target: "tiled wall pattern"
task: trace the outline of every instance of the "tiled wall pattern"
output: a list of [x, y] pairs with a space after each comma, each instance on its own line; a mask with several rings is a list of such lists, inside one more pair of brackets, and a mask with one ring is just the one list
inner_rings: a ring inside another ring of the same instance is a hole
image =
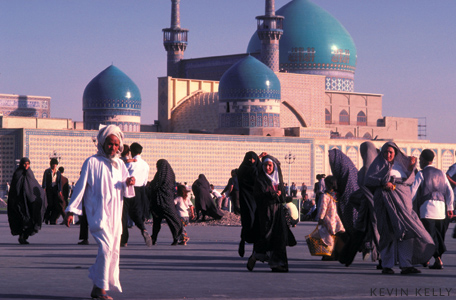
[[261, 56], [261, 61], [266, 65], [272, 70], [275, 72], [279, 71], [279, 45], [278, 40], [269, 40], [266, 44], [262, 43]]
[[3, 197], [4, 191], [6, 191], [6, 184], [7, 182], [11, 183], [11, 181], [15, 168], [16, 163], [15, 159], [21, 155], [18, 151], [21, 149], [20, 136], [20, 130], [12, 130], [0, 130], [0, 197]]
[[[350, 157], [358, 169], [362, 166], [362, 160], [359, 153], [359, 145], [362, 141], [352, 140], [310, 139], [291, 137], [266, 137], [192, 134], [166, 133], [125, 133], [125, 143], [139, 142], [144, 148], [142, 157], [150, 164], [151, 168], [148, 180], [152, 180], [156, 170], [155, 165], [157, 160], [163, 158], [169, 161], [175, 172], [178, 181], [190, 184], [202, 173], [206, 175], [209, 181], [219, 187], [224, 187], [229, 179], [231, 169], [238, 167], [247, 151], [266, 152], [277, 157], [282, 163], [282, 168], [285, 182], [303, 182], [312, 187], [317, 173], [331, 174], [327, 156], [328, 150], [338, 148]], [[66, 130], [22, 129], [0, 129], [0, 161], [1, 167], [0, 190], [4, 190], [5, 183], [11, 179], [17, 159], [26, 156], [30, 158], [32, 168], [38, 181], [41, 182], [44, 170], [49, 167], [49, 156], [55, 151], [61, 158], [60, 166], [65, 168], [65, 174], [71, 182], [77, 180], [81, 166], [86, 158], [96, 153], [94, 141], [98, 131]], [[400, 142], [398, 144], [407, 155], [419, 155], [422, 149], [429, 148], [436, 152], [435, 166], [445, 171], [454, 163], [454, 151], [456, 144], [440, 144]], [[283, 158], [290, 152], [297, 157], [295, 162], [289, 166]], [[378, 149], [383, 145], [384, 141], [375, 141], [374, 143]], [[22, 131], [24, 136], [24, 147], [22, 147]]]
[[330, 77], [326, 77], [325, 84], [326, 91], [327, 90], [344, 91], [349, 92], [353, 92], [354, 90], [354, 80], [352, 79], [342, 78]]
[[[181, 182], [193, 183], [201, 173], [205, 174], [209, 181], [217, 186], [225, 186], [229, 178], [231, 169], [238, 168], [246, 152], [253, 151], [260, 153], [264, 151], [276, 157], [281, 161], [285, 181], [310, 182], [310, 175], [313, 171], [311, 166], [312, 140], [295, 138], [294, 139], [284, 138], [237, 136], [196, 135], [190, 134], [136, 133], [125, 133], [125, 142], [129, 144], [137, 141], [144, 147], [142, 157], [152, 166], [148, 180], [152, 180], [156, 170], [155, 165], [157, 160], [163, 158], [168, 160], [175, 171], [177, 180]], [[96, 153], [96, 149], [93, 140], [98, 131], [34, 130], [26, 130], [26, 141], [27, 145], [25, 155], [29, 157], [36, 177], [41, 183], [43, 171], [49, 167], [49, 155], [56, 151], [61, 157], [60, 166], [65, 168], [65, 174], [72, 181], [76, 181], [79, 176], [80, 168], [87, 157]], [[296, 156], [296, 161], [289, 167], [285, 162], [283, 157], [290, 152]]]

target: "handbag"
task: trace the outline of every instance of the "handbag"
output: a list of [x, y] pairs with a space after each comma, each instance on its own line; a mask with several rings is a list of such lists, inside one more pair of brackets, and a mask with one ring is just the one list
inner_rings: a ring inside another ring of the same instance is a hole
[[307, 245], [308, 245], [309, 251], [312, 256], [331, 256], [333, 250], [334, 244], [333, 246], [329, 246], [325, 244], [322, 240], [318, 230], [318, 224], [317, 226], [313, 232], [305, 237]]

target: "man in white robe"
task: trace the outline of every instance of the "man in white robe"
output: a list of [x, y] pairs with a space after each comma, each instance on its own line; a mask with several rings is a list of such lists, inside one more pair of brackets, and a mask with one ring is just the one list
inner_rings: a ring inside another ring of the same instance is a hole
[[120, 241], [122, 230], [122, 221], [123, 197], [134, 197], [134, 177], [129, 177], [129, 173], [124, 163], [119, 157], [123, 147], [123, 134], [117, 126], [111, 125], [100, 129], [98, 136], [98, 153], [90, 157], [84, 162], [79, 179], [75, 185], [71, 201], [66, 210], [67, 212], [65, 222], [68, 227], [73, 220], [73, 214], [82, 215], [82, 202], [84, 202], [90, 232], [96, 241], [99, 247], [95, 263], [89, 270], [89, 276], [92, 280], [94, 285], [92, 290], [91, 297], [97, 299], [113, 299], [106, 294], [106, 290], [112, 290], [122, 291], [119, 279], [119, 263]]

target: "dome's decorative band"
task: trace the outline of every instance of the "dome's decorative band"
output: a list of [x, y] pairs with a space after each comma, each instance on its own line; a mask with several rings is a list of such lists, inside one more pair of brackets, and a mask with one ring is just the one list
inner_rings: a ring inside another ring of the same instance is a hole
[[139, 110], [130, 110], [110, 109], [102, 109], [104, 110], [98, 109], [88, 109], [84, 111], [86, 116], [91, 115], [101, 115], [99, 116], [106, 115], [116, 115], [135, 116], [141, 116], [141, 111]]
[[220, 128], [243, 128], [266, 127], [273, 127], [280, 128], [280, 114], [270, 113], [225, 113], [220, 115]]
[[141, 100], [131, 99], [128, 100], [124, 99], [112, 99], [108, 100], [106, 99], [84, 98], [83, 101], [84, 109], [97, 108], [112, 108], [131, 109], [135, 109], [140, 110], [141, 108]]
[[356, 68], [348, 65], [338, 64], [313, 63], [283, 63], [279, 65], [280, 70], [281, 69], [286, 69], [291, 71], [294, 70], [340, 70], [347, 71], [353, 73], [355, 73]]
[[276, 99], [281, 100], [281, 95], [280, 90], [256, 89], [231, 89], [227, 90], [219, 91], [219, 98], [221, 102], [228, 101], [234, 101], [232, 100], [238, 101], [241, 99], [249, 100], [252, 99]]

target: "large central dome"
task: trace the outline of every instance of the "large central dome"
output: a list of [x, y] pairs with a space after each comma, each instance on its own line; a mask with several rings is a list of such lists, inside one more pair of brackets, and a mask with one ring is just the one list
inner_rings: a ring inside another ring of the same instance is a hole
[[[284, 32], [279, 45], [280, 56], [279, 63], [280, 69], [289, 72], [322, 75], [326, 75], [326, 90], [353, 90], [353, 82], [357, 55], [355, 45], [350, 35], [340, 22], [329, 13], [317, 5], [307, 0], [294, 0], [277, 10], [276, 14], [284, 17], [283, 28]], [[257, 33], [253, 34], [247, 49], [248, 53], [260, 52], [261, 46]]]

